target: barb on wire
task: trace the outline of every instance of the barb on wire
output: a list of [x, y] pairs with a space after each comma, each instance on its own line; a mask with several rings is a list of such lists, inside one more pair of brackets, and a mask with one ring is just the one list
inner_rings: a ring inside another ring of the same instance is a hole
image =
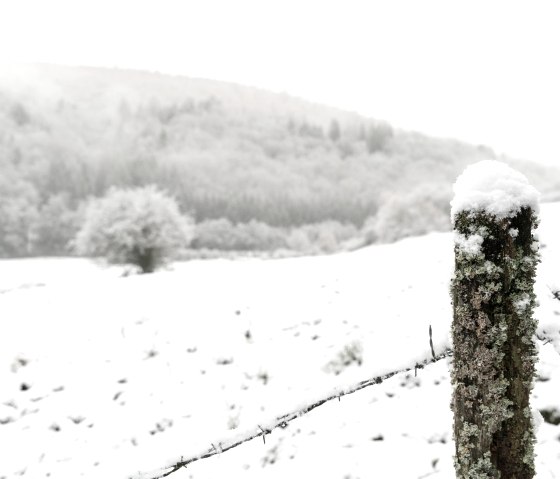
[[433, 360], [435, 360], [436, 356], [434, 350], [434, 348], [432, 338], [432, 328], [430, 323], [429, 328], [429, 341]]
[[264, 429], [259, 425], [250, 432], [245, 435], [229, 441], [224, 441], [219, 443], [219, 449], [212, 444], [210, 448], [201, 454], [183, 458], [173, 464], [161, 468], [159, 473], [151, 476], [144, 474], [138, 476], [147, 479], [162, 479], [197, 461], [205, 459], [227, 451], [256, 438], [262, 435], [264, 443], [266, 434], [270, 434], [274, 429], [287, 427], [288, 423], [308, 413], [318, 407], [330, 401], [356, 392], [372, 385], [380, 384], [384, 381], [398, 374], [408, 372], [412, 370], [422, 369], [426, 365], [437, 362], [452, 355], [451, 349], [447, 349], [439, 355], [435, 355], [432, 348], [432, 359], [427, 359], [420, 363], [416, 363], [411, 366], [367, 379], [357, 383], [343, 390], [337, 390], [322, 399], [301, 408], [278, 417]]
[[262, 431], [263, 444], [266, 444], [266, 434], [270, 432], [270, 431], [263, 429], [260, 425], [258, 426], [261, 431]]

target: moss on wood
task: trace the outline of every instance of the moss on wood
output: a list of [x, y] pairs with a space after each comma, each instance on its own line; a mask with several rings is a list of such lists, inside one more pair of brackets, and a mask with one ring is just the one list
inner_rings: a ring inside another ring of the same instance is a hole
[[539, 260], [537, 247], [532, 232], [538, 220], [530, 208], [524, 208], [514, 216], [498, 220], [492, 215], [481, 212], [461, 211], [454, 219], [456, 239], [455, 254], [455, 275], [452, 281], [451, 291], [454, 309], [452, 332], [454, 351], [452, 378], [454, 389], [452, 403], [455, 418], [454, 433], [456, 445], [456, 472], [459, 479], [526, 479], [535, 476], [533, 453], [535, 440], [529, 406], [529, 397], [535, 373], [536, 350], [532, 339], [536, 329], [536, 323], [532, 316], [536, 301], [533, 289], [536, 267]]

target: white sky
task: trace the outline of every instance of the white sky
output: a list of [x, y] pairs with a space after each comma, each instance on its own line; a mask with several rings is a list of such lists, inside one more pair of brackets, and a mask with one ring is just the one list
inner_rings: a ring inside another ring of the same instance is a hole
[[7, 61], [35, 61], [142, 69], [222, 80], [257, 86], [348, 109], [391, 122], [396, 126], [485, 144], [510, 155], [560, 165], [560, 11], [559, 1], [443, 0], [343, 0], [339, 1], [289, 0], [95, 0], [0, 0], [0, 59]]

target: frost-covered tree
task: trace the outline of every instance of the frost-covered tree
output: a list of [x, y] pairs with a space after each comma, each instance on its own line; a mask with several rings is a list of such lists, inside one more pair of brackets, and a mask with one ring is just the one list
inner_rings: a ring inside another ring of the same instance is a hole
[[38, 212], [37, 217], [31, 228], [31, 250], [34, 255], [64, 255], [68, 253], [70, 239], [74, 237], [80, 225], [80, 212], [71, 208], [69, 198], [67, 194], [61, 193], [52, 196], [45, 201], [41, 206]]
[[366, 135], [366, 146], [369, 153], [373, 153], [377, 151], [382, 150], [385, 145], [388, 141], [393, 135], [393, 130], [389, 125], [382, 123], [377, 124], [369, 126]]
[[76, 237], [75, 244], [78, 253], [96, 257], [103, 257], [114, 264], [131, 264], [139, 266], [143, 273], [150, 273], [174, 256], [182, 248], [188, 246], [192, 236], [193, 226], [190, 218], [181, 214], [175, 200], [153, 186], [131, 189], [111, 189], [105, 197], [92, 201], [87, 210], [84, 223]]
[[332, 119], [329, 125], [328, 135], [331, 140], [331, 141], [336, 142], [340, 139], [341, 135], [341, 130], [339, 122], [335, 119]]
[[35, 188], [29, 182], [20, 179], [10, 171], [4, 171], [0, 170], [0, 257], [17, 257], [31, 254], [33, 224], [38, 219], [37, 206], [39, 202], [39, 196]]
[[384, 200], [377, 214], [366, 221], [363, 228], [364, 235], [368, 244], [376, 242], [392, 242], [405, 237], [422, 235], [432, 231], [444, 231], [450, 229], [449, 216], [449, 200], [451, 196], [450, 189], [423, 184], [401, 194], [394, 194]]
[[454, 424], [454, 435], [456, 447], [456, 474], [459, 479], [533, 478], [535, 470], [533, 454], [535, 438], [529, 401], [535, 369], [536, 349], [533, 340], [537, 324], [532, 315], [536, 301], [533, 289], [536, 267], [539, 260], [537, 242], [531, 232], [537, 223], [538, 193], [522, 175], [503, 163], [495, 161], [483, 161], [467, 167], [454, 186], [455, 195], [452, 204], [452, 219], [455, 230], [455, 275], [452, 281], [452, 294], [454, 310], [452, 329], [454, 356], [452, 371]]

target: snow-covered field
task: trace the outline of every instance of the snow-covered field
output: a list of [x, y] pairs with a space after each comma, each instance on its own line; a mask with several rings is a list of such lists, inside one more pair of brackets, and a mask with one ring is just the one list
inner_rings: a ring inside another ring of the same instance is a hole
[[[451, 309], [448, 286], [452, 271], [452, 235], [434, 234], [333, 256], [276, 260], [194, 261], [172, 265], [171, 269], [150, 275], [122, 277], [120, 268], [103, 268], [84, 259], [5, 260], [0, 262], [0, 478], [127, 478], [201, 452], [266, 425], [276, 417], [364, 379], [408, 366], [431, 356], [428, 329], [432, 325], [436, 354], [448, 348]], [[177, 478], [326, 478], [453, 478], [449, 362], [442, 360], [415, 372], [405, 373], [322, 406], [266, 436], [265, 445], [261, 437], [209, 459], [197, 461], [169, 477]], [[550, 291], [560, 284], [560, 204], [542, 206], [541, 242], [545, 245], [536, 288], [541, 305], [536, 312], [541, 328], [556, 340], [540, 343], [540, 358], [532, 403], [535, 409], [560, 408], [560, 303]], [[544, 422], [537, 431], [537, 469], [539, 478], [560, 478], [560, 426]]]

